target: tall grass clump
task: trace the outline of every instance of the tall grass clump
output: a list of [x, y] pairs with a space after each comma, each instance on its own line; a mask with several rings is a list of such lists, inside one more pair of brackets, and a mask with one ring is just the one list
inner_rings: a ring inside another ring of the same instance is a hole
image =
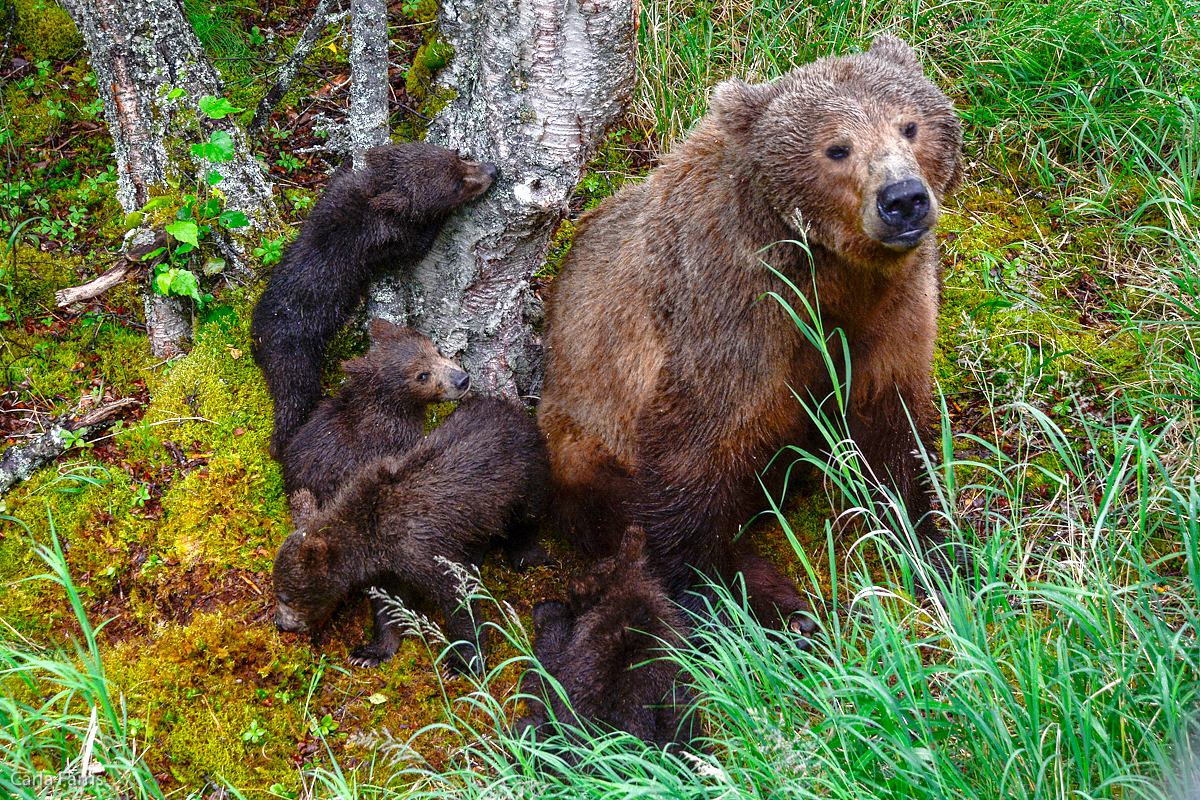
[[[66, 565], [63, 551], [51, 519], [49, 547], [35, 544], [35, 550], [49, 568], [49, 572], [26, 580], [49, 580], [63, 589], [80, 630], [72, 652], [55, 651], [10, 636], [11, 628], [0, 634], [0, 796], [18, 798], [162, 798], [157, 782], [138, 754], [136, 742], [130, 730], [122, 696], [114, 694], [107, 680], [97, 644], [96, 629], [90, 624]], [[13, 517], [2, 517], [7, 523], [19, 523]]]
[[[1067, 449], [1069, 439], [1048, 417], [1025, 407], [1031, 433], [1064, 450], [1060, 459], [1034, 461], [990, 448], [986, 457], [939, 466], [941, 496], [952, 501], [982, 493], [990, 499], [954, 527], [977, 543], [981, 577], [973, 586], [942, 586], [943, 603], [916, 600], [906, 587], [905, 572], [919, 556], [900, 545], [868, 502], [852, 510], [851, 536], [827, 527], [839, 588], [808, 651], [794, 637], [760, 628], [722, 586], [712, 614], [700, 617], [690, 647], [672, 654], [692, 677], [710, 736], [708, 753], [670, 754], [616, 733], [582, 744], [562, 740], [540, 743], [510, 735], [520, 696], [496, 690], [506, 664], [499, 664], [464, 697], [446, 700], [446, 719], [406, 741], [380, 734], [378, 756], [403, 763], [404, 797], [722, 798], [779, 797], [853, 799], [1077, 800], [1083, 798], [1194, 800], [1200, 768], [1200, 641], [1200, 489], [1194, 477], [1179, 479], [1154, 455], [1159, 440], [1136, 419], [1095, 430], [1098, 450], [1087, 476]], [[435, 729], [458, 742], [450, 763], [435, 772], [419, 760], [419, 740]], [[519, 616], [503, 606], [495, 629], [516, 647], [521, 665], [534, 664]], [[832, 478], [844, 489], [877, 496], [869, 478], [843, 466]], [[1058, 487], [1050, 497], [1025, 490], [1031, 472]], [[886, 554], [889, 566], [880, 574], [875, 551]], [[945, 478], [954, 472], [972, 476], [959, 484]]]

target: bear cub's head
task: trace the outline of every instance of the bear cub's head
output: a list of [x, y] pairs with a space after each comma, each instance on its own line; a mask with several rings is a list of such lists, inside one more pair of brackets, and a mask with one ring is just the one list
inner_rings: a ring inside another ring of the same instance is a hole
[[321, 528], [320, 515], [315, 497], [308, 489], [301, 489], [291, 497], [291, 512], [294, 529], [283, 542], [275, 558], [272, 577], [276, 595], [275, 624], [278, 630], [286, 632], [305, 632], [324, 621], [345, 596], [345, 587], [338, 586], [337, 551], [329, 539], [319, 534]]
[[457, 152], [422, 142], [415, 142], [402, 145], [385, 145], [368, 150], [364, 155], [365, 166], [375, 183], [375, 196], [371, 203], [375, 209], [417, 218], [425, 217], [436, 218], [482, 195], [499, 176], [498, 168], [493, 163], [473, 161], [461, 158]]
[[470, 389], [470, 376], [453, 361], [442, 355], [430, 339], [410, 328], [400, 327], [381, 319], [373, 319], [369, 325], [373, 344], [367, 354], [344, 362], [343, 368], [348, 377], [369, 388], [374, 396], [389, 405], [408, 406], [425, 406], [431, 403], [462, 399]]
[[791, 229], [852, 262], [867, 267], [885, 265], [922, 244], [936, 227], [943, 199], [959, 180], [962, 172], [962, 124], [949, 99], [925, 77], [915, 51], [899, 39], [886, 35], [877, 37], [866, 53], [820, 59], [796, 68], [771, 83], [751, 85], [735, 79], [721, 83], [714, 91], [710, 112], [724, 136], [726, 152], [740, 159], [765, 200]]

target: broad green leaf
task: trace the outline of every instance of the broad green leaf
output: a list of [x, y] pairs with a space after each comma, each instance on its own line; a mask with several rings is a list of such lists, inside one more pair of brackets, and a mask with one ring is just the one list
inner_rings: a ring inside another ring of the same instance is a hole
[[224, 212], [220, 215], [219, 220], [220, 224], [227, 228], [238, 228], [245, 227], [249, 225], [248, 219], [244, 213], [240, 211], [233, 210]]
[[229, 101], [222, 97], [211, 96], [207, 96], [200, 99], [199, 104], [199, 110], [204, 114], [213, 119], [222, 119], [228, 115], [242, 112], [244, 109], [233, 106]]
[[188, 243], [194, 246], [198, 245], [198, 235], [199, 231], [198, 227], [194, 222], [186, 221], [179, 221], [168, 224], [165, 228], [166, 232], [179, 241]]

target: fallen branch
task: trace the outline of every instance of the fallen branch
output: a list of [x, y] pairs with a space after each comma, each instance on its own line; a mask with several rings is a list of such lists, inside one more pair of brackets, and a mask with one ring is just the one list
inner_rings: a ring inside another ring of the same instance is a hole
[[56, 291], [55, 296], [56, 304], [60, 307], [65, 307], [74, 303], [86, 301], [98, 296], [114, 286], [124, 281], [136, 265], [124, 259], [119, 263], [88, 283]]
[[8, 447], [0, 458], [0, 494], [7, 492], [15, 483], [28, 479], [36, 469], [64, 452], [80, 439], [92, 436], [110, 424], [127, 409], [140, 404], [138, 400], [131, 398], [123, 398], [94, 408], [82, 416], [74, 417], [64, 415], [55, 420], [45, 432], [28, 444]]
[[92, 299], [124, 281], [140, 266], [152, 266], [158, 259], [153, 260], [145, 265], [145, 257], [155, 250], [166, 246], [168, 242], [165, 230], [157, 229], [150, 238], [144, 234], [126, 250], [122, 260], [101, 275], [84, 284], [56, 291], [55, 295], [56, 305], [63, 307]]

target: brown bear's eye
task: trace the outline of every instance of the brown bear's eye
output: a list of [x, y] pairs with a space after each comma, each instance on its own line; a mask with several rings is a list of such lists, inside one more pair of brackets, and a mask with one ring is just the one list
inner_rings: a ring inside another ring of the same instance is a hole
[[847, 157], [851, 152], [849, 147], [843, 146], [834, 146], [827, 149], [826, 153], [827, 157], [833, 160], [841, 160]]
[[426, 372], [422, 372], [417, 376], [416, 380], [419, 382], [425, 382], [430, 378], [430, 374]]
[[903, 134], [906, 138], [911, 139], [915, 138], [917, 131], [917, 124], [914, 122], [910, 122], [903, 128]]

